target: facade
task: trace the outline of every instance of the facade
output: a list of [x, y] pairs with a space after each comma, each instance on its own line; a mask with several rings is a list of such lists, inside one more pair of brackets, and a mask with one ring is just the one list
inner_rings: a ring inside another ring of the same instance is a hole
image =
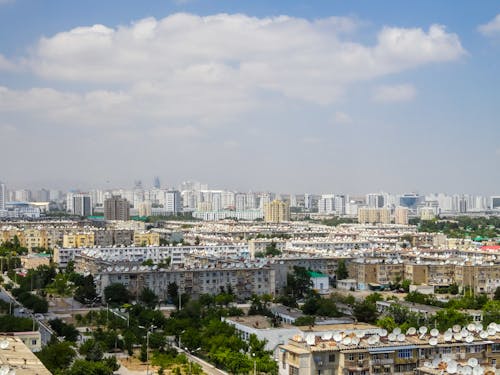
[[73, 194], [72, 197], [72, 211], [71, 211], [74, 215], [83, 216], [88, 216], [92, 215], [92, 205], [91, 196], [88, 194]]
[[69, 233], [63, 235], [63, 248], [79, 248], [90, 247], [94, 246], [94, 232], [88, 231], [90, 232]]
[[7, 199], [6, 194], [6, 185], [2, 183], [0, 183], [0, 210], [5, 210], [5, 204]]
[[[0, 342], [3, 342], [6, 347], [1, 350], [0, 359], [0, 363], [2, 370], [6, 369], [6, 373], [14, 373], [17, 375], [51, 375], [51, 373], [35, 355], [29, 347], [33, 347], [35, 350], [39, 343], [39, 333], [28, 332], [26, 333], [22, 333], [10, 335], [0, 335]], [[24, 339], [28, 340], [29, 346], [24, 343]], [[33, 345], [31, 340], [37, 340], [37, 343]]]
[[366, 330], [354, 329], [350, 332], [332, 332], [328, 334], [317, 334], [313, 332], [294, 336], [286, 345], [280, 346], [278, 366], [280, 375], [353, 375], [386, 374], [408, 375], [421, 374], [448, 374], [445, 369], [453, 367], [461, 370], [469, 366], [466, 372], [457, 373], [473, 373], [471, 363], [481, 366], [482, 371], [476, 373], [497, 373], [500, 368], [500, 334], [495, 330], [485, 338], [480, 337], [479, 332], [464, 330], [468, 338], [455, 339], [451, 332], [447, 335], [438, 333], [433, 339], [429, 333], [397, 334], [390, 338], [380, 330], [377, 334], [370, 334]]
[[394, 215], [394, 220], [395, 224], [400, 225], [408, 225], [408, 208], [404, 207], [396, 207]]
[[105, 200], [104, 201], [104, 216], [105, 220], [117, 220], [126, 221], [130, 219], [130, 205], [127, 199], [123, 198], [119, 196], [114, 196]]
[[270, 222], [277, 223], [290, 221], [290, 208], [288, 203], [277, 200], [272, 201], [272, 202], [264, 204], [264, 218], [265, 222]]
[[358, 209], [358, 222], [361, 224], [390, 224], [391, 220], [390, 215], [390, 210], [385, 208], [368, 208], [364, 207]]

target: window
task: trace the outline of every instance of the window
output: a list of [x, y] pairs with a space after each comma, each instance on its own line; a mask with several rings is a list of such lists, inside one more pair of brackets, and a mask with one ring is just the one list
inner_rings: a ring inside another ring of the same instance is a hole
[[353, 353], [349, 353], [348, 355], [348, 359], [349, 361], [353, 361], [354, 359], [354, 354]]
[[398, 358], [405, 358], [405, 359], [413, 357], [412, 356], [412, 350], [410, 349], [403, 349], [398, 351]]
[[365, 357], [364, 353], [359, 353], [358, 358], [358, 360], [363, 360]]
[[335, 354], [330, 354], [329, 357], [329, 362], [335, 362]]
[[289, 366], [289, 375], [297, 375], [299, 374], [299, 370], [298, 368], [293, 366]]

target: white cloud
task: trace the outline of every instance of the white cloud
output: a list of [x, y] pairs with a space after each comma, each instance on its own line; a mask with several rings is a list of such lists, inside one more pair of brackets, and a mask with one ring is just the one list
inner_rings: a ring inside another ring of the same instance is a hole
[[333, 118], [333, 122], [336, 124], [348, 124], [352, 123], [352, 119], [350, 115], [344, 112], [338, 111], [334, 114]]
[[416, 95], [416, 89], [412, 85], [406, 84], [402, 84], [398, 85], [386, 85], [377, 87], [374, 92], [373, 96], [373, 100], [380, 102], [401, 102], [410, 101], [414, 99]]
[[16, 68], [15, 64], [10, 61], [1, 54], [0, 55], [0, 70], [11, 71], [15, 70]]
[[500, 14], [498, 14], [494, 19], [487, 23], [482, 25], [478, 26], [478, 31], [484, 35], [487, 36], [499, 36], [500, 34]]
[[[23, 67], [46, 81], [47, 87], [22, 90], [0, 87], [0, 113], [18, 116], [12, 122], [25, 118], [51, 126], [79, 127], [111, 129], [136, 133], [142, 131], [155, 136], [200, 137], [214, 127], [243, 123], [247, 115], [273, 107], [273, 99], [287, 106], [289, 99], [328, 105], [336, 101], [352, 83], [378, 78], [428, 64], [458, 60], [465, 52], [456, 34], [446, 32], [443, 26], [433, 25], [428, 30], [385, 27], [380, 31], [374, 46], [353, 42], [353, 37], [345, 38], [344, 34], [354, 31], [359, 23], [355, 18], [331, 17], [313, 21], [285, 16], [260, 18], [237, 14], [220, 14], [204, 17], [179, 12], [162, 19], [145, 18], [128, 25], [113, 27], [98, 25], [79, 27], [40, 39], [28, 55], [18, 58]], [[0, 69], [18, 68], [20, 64], [12, 62], [0, 55]], [[334, 122], [345, 123], [352, 121], [347, 114], [339, 112], [334, 115]], [[52, 80], [65, 89], [50, 89]]]

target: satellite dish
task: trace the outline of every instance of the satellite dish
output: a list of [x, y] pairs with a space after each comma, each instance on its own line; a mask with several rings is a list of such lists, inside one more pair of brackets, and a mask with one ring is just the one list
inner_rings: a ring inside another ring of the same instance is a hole
[[468, 336], [469, 336], [469, 332], [466, 330], [462, 330], [461, 333], [462, 337], [465, 338]]
[[342, 344], [348, 346], [346, 345], [351, 345], [352, 341], [350, 337], [346, 336], [348, 337], [346, 337], [342, 340]]
[[447, 368], [447, 372], [450, 374], [455, 374], [457, 371], [457, 365], [456, 363], [454, 364], [449, 363]]
[[384, 337], [387, 336], [388, 333], [387, 330], [383, 329], [379, 331], [379, 333], [380, 337]]
[[422, 335], [425, 335], [423, 334], [427, 333], [427, 327], [423, 326], [422, 325], [419, 329], [419, 333]]
[[394, 333], [390, 333], [388, 336], [388, 340], [391, 341], [396, 341], [397, 337]]
[[488, 333], [487, 331], [480, 331], [479, 336], [481, 337], [479, 338], [485, 339], [487, 338], [489, 334]]
[[311, 334], [308, 334], [306, 337], [306, 343], [309, 345], [314, 345], [315, 343], [315, 335]]
[[400, 333], [400, 334], [397, 335], [397, 341], [400, 342], [404, 342], [406, 338], [405, 334]]
[[436, 337], [433, 337], [429, 339], [429, 344], [432, 346], [434, 346], [438, 344], [438, 341]]
[[439, 334], [439, 330], [438, 330], [435, 328], [430, 331], [430, 335], [433, 337], [437, 337]]
[[474, 341], [474, 337], [472, 335], [468, 335], [465, 339], [466, 342], [468, 343], [472, 343]]
[[401, 334], [401, 329], [398, 327], [396, 327], [393, 331], [393, 332], [397, 337], [397, 335]]
[[484, 327], [483, 328], [483, 324], [479, 323], [476, 323], [475, 326], [476, 329], [474, 329], [478, 332], [482, 331]]
[[488, 329], [489, 329], [491, 328], [496, 330], [497, 328], [497, 324], [494, 322], [493, 322], [488, 325]]
[[359, 345], [360, 341], [360, 338], [358, 337], [353, 337], [351, 341], [352, 345], [357, 345], [355, 346]]
[[410, 327], [407, 331], [407, 335], [415, 335], [416, 333], [416, 328], [414, 327]]
[[471, 375], [472, 373], [472, 368], [469, 366], [463, 366], [462, 369], [462, 373], [465, 375]]
[[328, 341], [332, 339], [333, 335], [333, 333], [332, 332], [328, 332], [326, 333], [325, 333], [323, 337], [325, 338], [323, 339]]
[[8, 348], [9, 346], [9, 341], [7, 340], [3, 340], [1, 341], [0, 342], [0, 349], [3, 349], [4, 350]]
[[462, 336], [460, 332], [456, 332], [458, 333], [454, 333], [453, 337], [456, 341], [460, 341], [462, 340]]
[[336, 333], [333, 335], [333, 339], [337, 342], [341, 342], [342, 340], [342, 335], [340, 333]]
[[365, 331], [361, 330], [355, 332], [356, 337], [360, 339], [364, 337], [365, 335]]
[[470, 323], [469, 325], [468, 323], [467, 329], [468, 331], [473, 332], [476, 330], [476, 327], [474, 323]]
[[461, 326], [459, 325], [455, 325], [452, 327], [452, 331], [456, 333], [460, 332], [461, 330]]
[[0, 375], [7, 375], [10, 369], [8, 365], [2, 365], [0, 368]]
[[491, 327], [492, 328], [488, 328], [487, 333], [488, 336], [495, 336], [496, 334], [496, 329], [495, 329]]
[[472, 372], [473, 375], [482, 375], [484, 373], [484, 369], [480, 366], [475, 366], [477, 367], [473, 367]]
[[477, 358], [473, 358], [473, 357], [468, 359], [467, 364], [472, 367], [476, 367], [478, 365], [478, 361]]
[[452, 340], [453, 336], [454, 335], [450, 332], [445, 332], [444, 335], [444, 339], [446, 342], [450, 342]]

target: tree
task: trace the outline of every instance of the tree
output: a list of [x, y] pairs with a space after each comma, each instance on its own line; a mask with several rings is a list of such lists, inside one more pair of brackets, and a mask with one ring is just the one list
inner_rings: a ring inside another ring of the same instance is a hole
[[469, 316], [456, 310], [451, 308], [447, 308], [439, 311], [432, 317], [429, 324], [435, 326], [441, 333], [452, 327], [455, 325], [466, 326], [471, 320]]
[[312, 289], [313, 284], [310, 277], [309, 272], [304, 267], [294, 266], [294, 273], [287, 273], [287, 279], [286, 294], [290, 295], [296, 299], [302, 298], [310, 293]]
[[500, 322], [500, 301], [495, 300], [491, 300], [484, 305], [482, 311], [483, 309], [483, 324], [486, 325], [491, 324], [489, 323], [494, 322], [496, 323]]
[[130, 298], [130, 294], [124, 285], [120, 283], [113, 283], [104, 288], [104, 293], [105, 301], [111, 305], [115, 306], [122, 305], [129, 302]]
[[156, 294], [150, 288], [146, 287], [142, 290], [142, 291], [139, 297], [139, 301], [143, 303], [146, 306], [151, 309], [154, 309], [158, 303], [158, 298]]
[[353, 314], [358, 321], [363, 322], [369, 323], [373, 323], [377, 320], [378, 314], [375, 304], [365, 300], [361, 302], [356, 302], [353, 307]]
[[167, 294], [170, 302], [176, 304], [178, 303], [178, 294], [179, 290], [178, 285], [174, 282], [167, 284]]
[[97, 298], [97, 294], [93, 276], [89, 275], [82, 278], [75, 283], [77, 286], [74, 295], [75, 300], [82, 303], [87, 304], [93, 303]]
[[102, 361], [94, 362], [82, 360], [77, 360], [71, 367], [67, 372], [67, 375], [112, 375], [114, 370], [108, 365], [107, 361]]
[[147, 351], [148, 347], [147, 349], [146, 343], [143, 343], [143, 345], [141, 347], [139, 358], [140, 361], [144, 363], [147, 361], [147, 356], [148, 358]]
[[500, 301], [500, 286], [496, 288], [494, 295], [494, 300]]
[[338, 262], [337, 266], [336, 275], [336, 280], [340, 280], [347, 279], [349, 275], [348, 272], [345, 260], [344, 259], [340, 259]]
[[55, 373], [59, 370], [68, 368], [76, 355], [71, 343], [66, 341], [64, 342], [59, 342], [50, 344], [44, 347], [41, 351], [36, 354], [41, 361], [50, 372]]
[[102, 360], [103, 356], [103, 351], [101, 346], [97, 341], [93, 339], [90, 339], [86, 341], [81, 345], [79, 350], [80, 354], [84, 355], [86, 360], [89, 361], [98, 361]]
[[72, 325], [67, 324], [57, 317], [56, 319], [51, 320], [50, 319], [49, 324], [53, 330], [57, 333], [58, 336], [62, 336], [64, 337], [66, 341], [75, 342], [77, 341], [79, 335], [79, 331]]

